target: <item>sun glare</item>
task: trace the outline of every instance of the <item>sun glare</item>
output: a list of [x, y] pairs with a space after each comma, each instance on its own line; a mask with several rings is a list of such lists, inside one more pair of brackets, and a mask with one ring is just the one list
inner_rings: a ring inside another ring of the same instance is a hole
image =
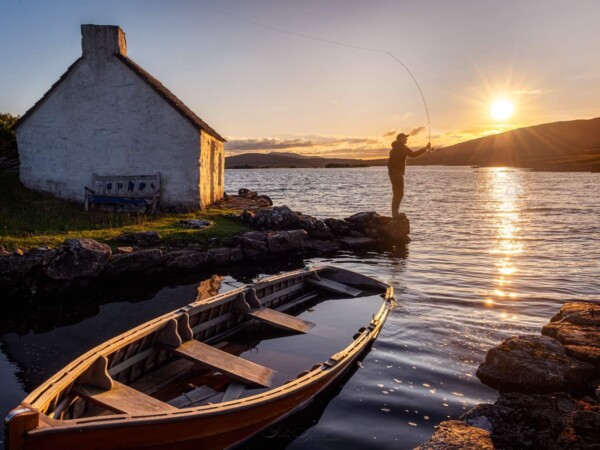
[[514, 109], [513, 104], [510, 100], [502, 99], [494, 102], [491, 107], [491, 113], [492, 117], [498, 120], [505, 120], [511, 117]]

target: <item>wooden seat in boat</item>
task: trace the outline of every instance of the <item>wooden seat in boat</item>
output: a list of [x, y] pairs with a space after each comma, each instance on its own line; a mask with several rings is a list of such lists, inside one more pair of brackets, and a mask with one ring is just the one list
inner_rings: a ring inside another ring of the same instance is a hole
[[113, 380], [113, 385], [112, 389], [104, 389], [82, 384], [75, 384], [72, 391], [79, 396], [98, 404], [105, 408], [118, 413], [123, 413], [135, 415], [150, 414], [160, 412], [171, 412], [178, 411], [178, 409], [128, 386]]
[[251, 308], [246, 314], [253, 317], [253, 318], [271, 325], [287, 330], [300, 333], [306, 333], [315, 326], [315, 324], [272, 309], [263, 307], [258, 307], [256, 308]]
[[264, 387], [270, 387], [274, 371], [268, 368], [223, 351], [211, 346], [196, 340], [190, 340], [175, 348], [169, 348], [170, 351], [180, 356], [189, 360], [206, 366], [223, 373], [234, 379], [247, 384], [258, 385]]
[[362, 291], [332, 280], [324, 278], [311, 277], [307, 277], [306, 281], [311, 284], [333, 292], [344, 294], [354, 297], [358, 296]]
[[252, 317], [252, 318], [276, 327], [298, 333], [306, 333], [315, 326], [315, 324], [281, 312], [269, 308], [263, 307], [257, 297], [254, 289], [250, 289], [247, 293], [241, 293], [234, 303], [234, 311], [240, 314], [244, 314]]

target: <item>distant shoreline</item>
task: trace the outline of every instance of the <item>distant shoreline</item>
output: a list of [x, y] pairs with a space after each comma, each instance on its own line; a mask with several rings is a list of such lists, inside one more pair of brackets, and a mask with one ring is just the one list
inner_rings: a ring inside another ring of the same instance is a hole
[[[410, 164], [411, 167], [428, 167], [432, 166], [447, 167], [459, 167], [470, 168], [474, 171], [496, 168], [513, 169], [523, 170], [537, 172], [555, 172], [560, 173], [577, 172], [600, 173], [600, 169], [595, 168], [577, 167], [521, 167], [505, 165], [491, 166], [480, 166], [475, 168], [470, 165], [438, 164]], [[371, 165], [367, 164], [328, 164], [323, 166], [281, 165], [263, 165], [257, 166], [249, 165], [245, 165], [226, 167], [226, 169], [236, 170], [247, 169], [251, 170], [254, 169], [324, 169], [337, 168], [335, 169], [382, 167], [386, 165], [380, 164]]]

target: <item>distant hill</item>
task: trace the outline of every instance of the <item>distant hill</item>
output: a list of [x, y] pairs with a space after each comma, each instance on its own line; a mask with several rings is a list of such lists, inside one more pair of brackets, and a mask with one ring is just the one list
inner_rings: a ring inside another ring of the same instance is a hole
[[566, 171], [571, 170], [600, 171], [600, 118], [586, 120], [579, 120], [549, 123], [517, 129], [473, 140], [442, 148], [418, 158], [413, 163], [421, 165], [462, 165], [501, 166], [533, 168], [540, 170], [549, 170]]
[[[567, 171], [587, 171], [600, 172], [600, 118], [557, 122], [521, 128], [445, 147], [413, 159], [409, 158], [408, 163], [412, 165], [438, 165], [496, 167], [501, 166], [531, 168], [538, 170]], [[226, 168], [289, 167], [330, 167], [377, 166], [386, 165], [388, 158], [373, 160], [311, 157], [290, 153], [248, 153], [226, 158]]]
[[258, 153], [247, 153], [241, 155], [226, 157], [225, 168], [260, 168], [264, 167], [275, 168], [293, 167], [298, 168], [316, 168], [334, 165], [346, 167], [370, 165], [370, 161], [354, 159], [311, 157], [289, 153], [277, 153], [273, 152], [268, 154]]

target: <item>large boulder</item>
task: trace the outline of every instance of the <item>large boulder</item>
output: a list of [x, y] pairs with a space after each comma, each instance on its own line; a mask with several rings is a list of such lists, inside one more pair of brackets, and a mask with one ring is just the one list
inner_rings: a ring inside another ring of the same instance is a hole
[[133, 273], [143, 272], [155, 267], [162, 265], [163, 259], [163, 252], [159, 249], [147, 249], [129, 253], [122, 253], [113, 255], [104, 270], [104, 275], [110, 277]]
[[342, 219], [329, 218], [324, 220], [324, 221], [327, 226], [335, 236], [339, 237], [348, 235], [352, 228], [351, 224]]
[[485, 362], [481, 364], [477, 372], [478, 378], [484, 383], [503, 392], [548, 393], [562, 391], [578, 393], [588, 389], [588, 384], [595, 373], [595, 367], [587, 363], [579, 361], [569, 356], [565, 348], [560, 342], [546, 336], [526, 335], [524, 336], [507, 338], [504, 342], [488, 351]]
[[370, 222], [375, 219], [381, 216], [377, 212], [373, 211], [367, 212], [360, 212], [352, 215], [344, 220], [348, 222], [365, 226]]
[[319, 220], [312, 216], [301, 214], [297, 215], [298, 219], [297, 225], [298, 227], [305, 230], [309, 232], [313, 230], [315, 230], [315, 225], [317, 222]]
[[408, 219], [406, 217], [402, 218], [398, 218], [390, 221], [378, 227], [379, 232], [380, 231], [379, 235], [385, 240], [393, 242], [398, 242], [402, 243], [411, 242], [407, 239], [410, 232], [410, 224]]
[[427, 443], [421, 445], [415, 448], [415, 450], [493, 450], [495, 448], [490, 436], [490, 433], [484, 430], [456, 420], [449, 420], [443, 422], [436, 426], [436, 431]]
[[598, 422], [600, 405], [594, 402], [573, 399], [566, 393], [524, 395], [519, 393], [504, 394], [493, 404], [481, 404], [460, 417], [466, 424], [484, 429], [490, 433], [496, 448], [533, 449], [571, 449], [588, 448], [589, 443], [598, 442], [598, 430], [595, 426]]
[[306, 230], [299, 229], [301, 230], [280, 231], [267, 234], [267, 242], [269, 251], [274, 254], [291, 251], [297, 251], [303, 249], [303, 244], [307, 234]]
[[564, 345], [569, 355], [595, 365], [600, 371], [600, 304], [577, 302], [563, 305], [561, 309], [542, 330], [542, 334], [554, 338]]
[[111, 249], [108, 245], [100, 243], [92, 239], [87, 239], [67, 239], [58, 249], [55, 256], [48, 265], [45, 272], [49, 278], [57, 280], [69, 280], [77, 278], [89, 278], [98, 276], [102, 271], [110, 258], [112, 253]]
[[200, 270], [210, 265], [214, 260], [214, 254], [200, 250], [187, 249], [185, 250], [180, 250], [168, 253], [165, 258], [165, 263], [168, 269], [178, 272], [188, 272]]
[[238, 237], [238, 241], [242, 250], [244, 257], [250, 259], [254, 260], [267, 255], [269, 251], [266, 232], [246, 232]]
[[558, 314], [552, 318], [550, 323], [543, 327], [542, 334], [552, 337], [556, 339], [565, 345], [582, 345], [600, 348], [600, 305], [589, 303], [570, 303], [563, 306]]
[[8, 254], [0, 257], [0, 285], [13, 285], [22, 284], [24, 281], [36, 276], [43, 268], [49, 264], [56, 254], [56, 250], [44, 248], [33, 248], [26, 255], [13, 254]]
[[265, 229], [293, 229], [298, 227], [299, 219], [299, 215], [291, 210], [288, 206], [282, 205], [284, 206], [265, 208], [261, 209], [256, 212], [252, 222], [252, 225], [258, 228]]

